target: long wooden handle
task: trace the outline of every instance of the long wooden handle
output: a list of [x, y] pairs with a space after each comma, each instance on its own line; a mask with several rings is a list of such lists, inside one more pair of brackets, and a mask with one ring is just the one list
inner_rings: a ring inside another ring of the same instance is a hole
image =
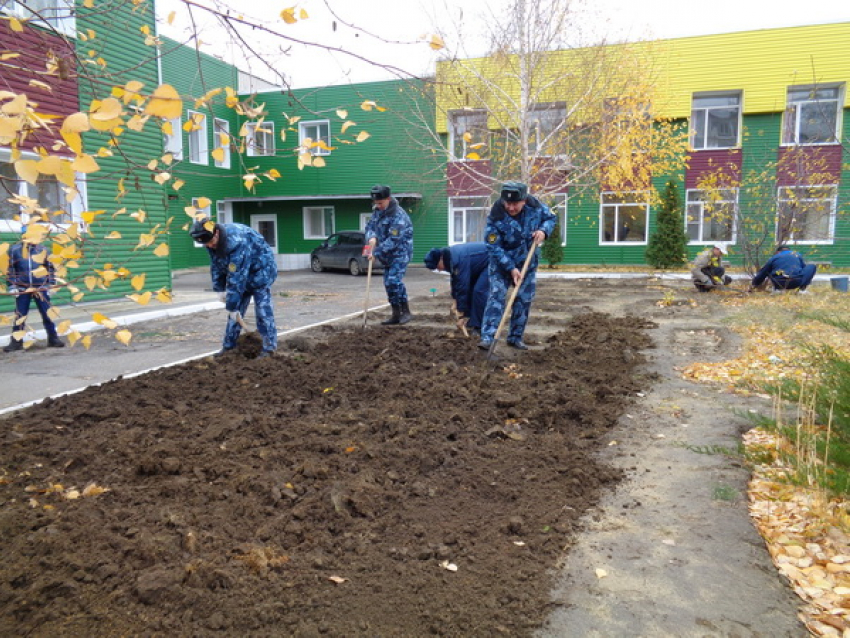
[[489, 354], [493, 352], [496, 344], [507, 319], [510, 315], [512, 308], [514, 302], [529, 266], [532, 258], [537, 248], [537, 243], [532, 240], [532, 245], [526, 258], [521, 271], [519, 284], [515, 285], [499, 324], [495, 333], [490, 347]]
[[237, 321], [242, 328], [243, 329], [247, 332], [251, 332], [251, 329], [245, 321], [240, 312], [238, 315], [237, 313]]
[[366, 291], [365, 298], [363, 315], [363, 328], [365, 328], [367, 324], [370, 291], [370, 287], [372, 274], [373, 258], [368, 260], [367, 277]]

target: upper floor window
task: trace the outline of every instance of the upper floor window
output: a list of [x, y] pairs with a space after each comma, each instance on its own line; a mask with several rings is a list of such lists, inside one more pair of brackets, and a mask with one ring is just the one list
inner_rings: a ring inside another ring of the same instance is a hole
[[689, 189], [686, 195], [686, 232], [691, 243], [735, 242], [734, 233], [737, 208], [737, 189], [725, 189], [707, 190]]
[[246, 123], [246, 134], [247, 154], [250, 156], [273, 156], [275, 152], [274, 122], [263, 121], [261, 122], [250, 122]]
[[[80, 220], [85, 206], [85, 183], [81, 175], [77, 175], [76, 187], [78, 194], [74, 197], [69, 197], [69, 189], [53, 176], [41, 174], [34, 185], [19, 177], [7, 151], [0, 153], [0, 232], [17, 232], [32, 214], [46, 215], [52, 224], [66, 225]], [[37, 156], [27, 153], [22, 155], [22, 159], [37, 159]]]
[[473, 160], [482, 158], [487, 155], [489, 140], [489, 132], [487, 126], [487, 112], [483, 110], [462, 110], [449, 112], [449, 148], [453, 157], [458, 160], [468, 159]]
[[528, 152], [532, 154], [551, 156], [564, 153], [563, 144], [559, 144], [559, 134], [566, 117], [566, 107], [562, 104], [536, 105], [529, 113], [528, 122], [529, 127], [528, 136]]
[[840, 86], [809, 86], [788, 88], [788, 99], [785, 112], [783, 140], [783, 144], [824, 144], [837, 143], [838, 137], [839, 117], [842, 91]]
[[741, 115], [741, 92], [729, 92], [727, 93], [697, 94], [693, 96], [691, 120], [691, 137], [693, 149], [698, 150], [738, 147]]
[[189, 162], [197, 164], [208, 164], [209, 155], [207, 121], [206, 115], [198, 112], [189, 111], [186, 125], [188, 134], [189, 158]]
[[834, 232], [837, 192], [837, 185], [825, 186], [784, 186], [779, 188], [778, 197], [777, 242], [819, 243], [830, 242], [834, 239]]
[[619, 243], [646, 244], [649, 213], [649, 204], [647, 192], [638, 191], [622, 193], [603, 193], [601, 197], [600, 216], [600, 243], [614, 244]]
[[230, 148], [230, 125], [228, 121], [220, 118], [214, 118], [213, 122], [214, 146], [213, 155], [216, 167], [228, 169], [231, 167]]
[[548, 204], [552, 213], [556, 215], [558, 219], [558, 225], [560, 236], [562, 246], [566, 246], [567, 238], [567, 216], [568, 196], [565, 192], [553, 195], [549, 199]]
[[183, 159], [183, 150], [182, 131], [181, 127], [182, 117], [177, 117], [163, 122], [163, 127], [164, 141], [163, 143], [165, 152], [170, 153], [175, 161], [179, 161]]
[[484, 237], [487, 215], [490, 209], [489, 197], [452, 197], [450, 201], [452, 220], [452, 229], [451, 244], [483, 241]]
[[330, 144], [330, 124], [329, 120], [323, 120], [319, 121], [313, 121], [299, 122], [299, 144], [304, 150], [312, 155], [317, 156], [329, 155], [331, 151]]
[[0, 11], [26, 19], [44, 23], [57, 30], [67, 35], [75, 35], [75, 25], [74, 0], [0, 0]]
[[324, 239], [334, 233], [335, 217], [335, 212], [333, 207], [305, 207], [303, 210], [304, 239]]

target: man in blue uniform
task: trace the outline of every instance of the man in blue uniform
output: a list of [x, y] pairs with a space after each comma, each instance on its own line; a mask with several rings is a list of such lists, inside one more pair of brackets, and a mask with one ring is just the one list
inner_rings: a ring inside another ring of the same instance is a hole
[[23, 339], [14, 337], [16, 333], [23, 333], [26, 329], [26, 318], [33, 300], [41, 316], [45, 331], [48, 337], [48, 347], [65, 347], [64, 342], [59, 338], [56, 327], [49, 314], [50, 308], [50, 290], [55, 284], [55, 268], [48, 258], [48, 252], [40, 243], [47, 230], [45, 226], [35, 224], [29, 227], [22, 227], [22, 241], [10, 247], [7, 275], [7, 291], [16, 296], [14, 321], [12, 327], [12, 336], [8, 345], [4, 348], [5, 352], [23, 350]]
[[530, 307], [536, 291], [536, 272], [538, 261], [536, 249], [524, 278], [521, 278], [521, 270], [529, 251], [543, 243], [553, 231], [557, 217], [543, 203], [528, 194], [527, 184], [511, 181], [504, 183], [498, 200], [492, 207], [486, 221], [485, 240], [489, 255], [490, 294], [483, 318], [479, 348], [489, 349], [505, 308], [508, 289], [511, 285], [520, 286], [512, 308], [507, 342], [509, 346], [522, 350], [528, 349], [522, 339], [527, 324]]
[[482, 242], [473, 242], [442, 248], [434, 248], [425, 256], [424, 263], [429, 269], [450, 273], [451, 296], [455, 301], [455, 306], [461, 320], [466, 319], [465, 327], [480, 332], [484, 310], [489, 296], [489, 277], [488, 273], [489, 255], [486, 244]]
[[257, 329], [263, 339], [263, 349], [258, 357], [267, 357], [275, 351], [277, 346], [277, 335], [270, 289], [278, 274], [272, 249], [258, 232], [242, 224], [217, 224], [206, 218], [200, 218], [193, 223], [190, 233], [193, 239], [207, 248], [211, 261], [212, 286], [224, 303], [229, 316], [221, 350], [215, 356], [219, 356], [236, 347], [241, 328], [240, 322], [252, 298], [254, 299]]
[[778, 247], [775, 253], [756, 274], [751, 283], [751, 288], [755, 288], [761, 285], [766, 279], [770, 279], [776, 291], [797, 289], [801, 293], [808, 293], [807, 288], [816, 274], [817, 266], [813, 264], [807, 265], [800, 254], [783, 245]]
[[373, 204], [373, 213], [366, 226], [366, 235], [367, 245], [365, 253], [370, 260], [377, 256], [384, 265], [383, 280], [387, 296], [392, 308], [392, 316], [381, 323], [384, 325], [405, 324], [411, 320], [407, 291], [403, 281], [413, 250], [413, 227], [407, 213], [392, 196], [388, 185], [375, 185], [370, 193]]

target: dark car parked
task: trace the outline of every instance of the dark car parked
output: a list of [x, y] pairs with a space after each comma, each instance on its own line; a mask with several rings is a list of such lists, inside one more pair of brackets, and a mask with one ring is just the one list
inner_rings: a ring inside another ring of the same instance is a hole
[[[361, 254], [366, 243], [365, 238], [365, 233], [361, 231], [342, 231], [331, 235], [319, 246], [311, 252], [310, 264], [313, 272], [321, 272], [327, 269], [343, 269], [356, 276], [366, 272], [368, 268], [368, 259]], [[383, 264], [376, 258], [373, 264], [373, 271], [383, 269]]]

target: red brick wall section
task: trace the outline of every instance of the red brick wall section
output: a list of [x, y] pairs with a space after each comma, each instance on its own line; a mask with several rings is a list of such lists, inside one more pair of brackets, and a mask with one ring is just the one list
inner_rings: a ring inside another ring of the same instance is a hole
[[[4, 60], [0, 62], [0, 89], [26, 94], [29, 100], [36, 102], [38, 113], [59, 116], [53, 128], [57, 132], [64, 117], [79, 110], [78, 87], [73, 46], [63, 38], [25, 24], [22, 33], [12, 31], [7, 20], [0, 20], [0, 53], [21, 53], [19, 57]], [[30, 150], [36, 146], [44, 146], [49, 149], [53, 142], [59, 138], [58, 134], [40, 132], [28, 137], [22, 148]], [[61, 78], [57, 75], [46, 75], [47, 64], [51, 53], [65, 61], [68, 71]], [[50, 86], [49, 90], [29, 84], [33, 78]]]
[[716, 150], [691, 151], [685, 178], [685, 189], [697, 189], [703, 177], [719, 172], [723, 176], [716, 185], [721, 186], [734, 186], [740, 183], [741, 175], [742, 155], [740, 149], [720, 149]]
[[835, 184], [839, 183], [841, 171], [842, 147], [839, 143], [835, 145], [780, 147], [778, 153], [777, 180], [779, 186], [802, 185], [816, 185]]
[[476, 160], [472, 161], [462, 161], [449, 163], [446, 170], [447, 178], [447, 191], [448, 197], [465, 196], [489, 196], [492, 192], [493, 181], [491, 177], [491, 165], [489, 160]]

